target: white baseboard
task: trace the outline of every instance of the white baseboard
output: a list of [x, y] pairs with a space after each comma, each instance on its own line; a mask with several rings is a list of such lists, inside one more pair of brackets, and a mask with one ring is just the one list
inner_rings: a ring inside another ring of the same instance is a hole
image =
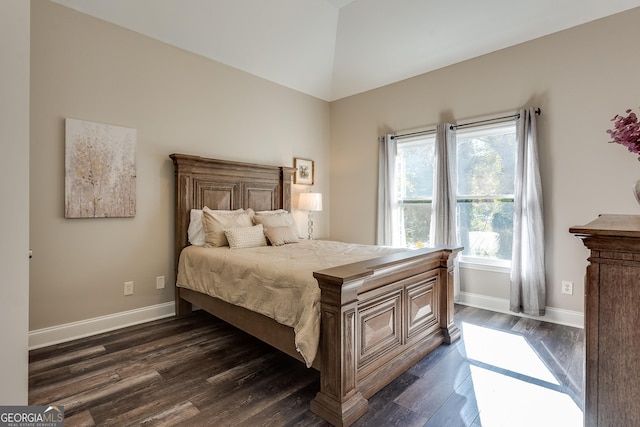
[[36, 330], [29, 332], [29, 348], [30, 350], [77, 339], [134, 325], [175, 315], [175, 303], [172, 301], [165, 303], [141, 308], [113, 314]]
[[[71, 323], [64, 324], [32, 331], [29, 332], [29, 350], [35, 349], [122, 328], [175, 315], [175, 306], [173, 301], [165, 303], [141, 308]], [[460, 292], [457, 303], [470, 306], [498, 312], [581, 328], [584, 328], [584, 313], [550, 307], [546, 307], [546, 315], [541, 317], [530, 316], [509, 311], [509, 300], [464, 292]]]
[[460, 292], [458, 300], [455, 302], [460, 304], [502, 313], [554, 323], [580, 328], [584, 328], [584, 313], [568, 310], [550, 307], [546, 307], [545, 316], [531, 316], [520, 313], [514, 313], [509, 310], [509, 300], [470, 293]]

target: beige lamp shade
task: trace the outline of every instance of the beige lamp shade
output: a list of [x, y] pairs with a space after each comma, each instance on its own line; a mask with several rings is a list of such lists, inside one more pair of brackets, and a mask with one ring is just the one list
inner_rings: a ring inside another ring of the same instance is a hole
[[322, 193], [313, 193], [310, 192], [306, 193], [300, 193], [298, 207], [300, 210], [313, 211], [322, 211]]

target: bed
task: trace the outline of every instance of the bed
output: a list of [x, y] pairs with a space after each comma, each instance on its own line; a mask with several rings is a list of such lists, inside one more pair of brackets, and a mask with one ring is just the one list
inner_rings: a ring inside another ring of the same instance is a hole
[[[460, 338], [460, 332], [453, 321], [453, 259], [462, 247], [439, 247], [391, 253], [373, 258], [313, 271], [319, 290], [319, 339], [317, 353], [312, 360], [306, 360], [298, 350], [294, 328], [285, 325], [263, 314], [230, 303], [197, 290], [176, 286], [175, 294], [176, 316], [189, 315], [195, 305], [320, 371], [320, 389], [310, 405], [312, 411], [336, 426], [350, 425], [367, 411], [370, 397], [442, 343], [448, 344]], [[250, 209], [254, 211], [292, 210], [292, 179], [295, 169], [291, 167], [280, 167], [219, 160], [184, 154], [171, 154], [175, 170], [175, 256], [177, 273], [181, 252], [190, 246], [188, 236], [191, 210], [207, 207], [214, 210]]]

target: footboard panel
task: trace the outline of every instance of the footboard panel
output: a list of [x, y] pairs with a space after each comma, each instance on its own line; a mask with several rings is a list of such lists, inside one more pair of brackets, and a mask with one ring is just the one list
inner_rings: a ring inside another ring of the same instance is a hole
[[321, 389], [310, 405], [313, 411], [335, 425], [349, 425], [366, 412], [368, 405], [366, 400], [442, 343], [449, 343], [459, 338], [460, 332], [453, 322], [453, 259], [462, 248], [440, 247], [440, 248], [406, 252], [325, 270], [314, 273], [321, 290]]
[[405, 287], [406, 333], [406, 341], [409, 343], [418, 340], [425, 334], [429, 334], [435, 332], [439, 329], [438, 300], [438, 274], [430, 274], [418, 281]]
[[380, 296], [359, 302], [356, 314], [356, 325], [357, 361], [358, 373], [372, 365], [376, 366], [381, 358], [394, 352], [403, 345], [403, 333], [401, 311], [402, 313], [402, 290], [393, 290], [388, 295]]

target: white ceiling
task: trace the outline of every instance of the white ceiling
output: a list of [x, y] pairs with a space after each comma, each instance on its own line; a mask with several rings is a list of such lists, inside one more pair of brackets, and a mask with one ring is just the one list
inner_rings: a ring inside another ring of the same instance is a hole
[[59, 3], [88, 14], [324, 100], [331, 101], [382, 86], [632, 8], [640, 6], [640, 0], [312, 0], [53, 0]]

